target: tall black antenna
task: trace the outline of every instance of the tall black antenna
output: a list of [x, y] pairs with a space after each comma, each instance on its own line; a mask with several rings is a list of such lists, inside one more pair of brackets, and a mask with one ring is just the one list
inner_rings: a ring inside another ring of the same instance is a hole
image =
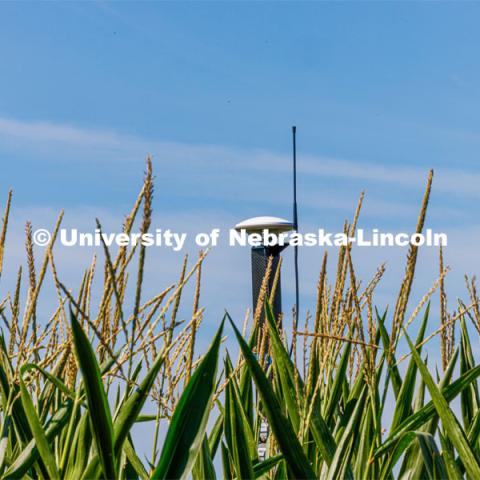
[[[295, 231], [298, 232], [298, 223], [297, 200], [297, 190], [296, 167], [296, 126], [292, 126], [293, 152], [293, 226]], [[298, 245], [294, 245], [294, 259], [295, 281], [295, 308], [293, 322], [294, 331], [297, 331], [299, 308], [299, 286], [298, 263]]]

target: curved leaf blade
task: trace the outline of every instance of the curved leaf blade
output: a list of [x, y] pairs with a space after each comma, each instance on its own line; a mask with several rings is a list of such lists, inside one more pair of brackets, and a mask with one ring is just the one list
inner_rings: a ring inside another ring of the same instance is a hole
[[165, 479], [184, 479], [188, 476], [198, 453], [200, 451], [205, 432], [213, 395], [214, 393], [219, 350], [224, 321], [221, 325], [208, 351], [190, 379], [175, 409], [166, 437], [160, 458], [151, 478], [156, 480]]
[[265, 412], [280, 449], [289, 468], [294, 478], [301, 479], [316, 478], [315, 474], [309, 462], [295, 433], [291, 423], [285, 416], [271, 385], [261, 367], [250, 349], [230, 317], [228, 317], [240, 346], [242, 353], [249, 368], [258, 390], [262, 399]]
[[71, 310], [71, 324], [76, 356], [83, 377], [92, 429], [101, 463], [105, 477], [109, 479], [117, 478], [116, 471], [113, 436], [113, 428], [111, 414], [100, 371], [94, 352], [89, 340]]

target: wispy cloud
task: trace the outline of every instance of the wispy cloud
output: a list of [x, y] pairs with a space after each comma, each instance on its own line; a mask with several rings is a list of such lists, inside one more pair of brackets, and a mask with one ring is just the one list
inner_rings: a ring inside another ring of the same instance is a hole
[[[110, 130], [80, 128], [72, 125], [46, 122], [32, 122], [0, 117], [0, 138], [9, 148], [26, 149], [37, 148], [48, 149], [53, 157], [61, 156], [68, 162], [76, 159], [71, 157], [66, 158], [59, 148], [74, 147], [79, 154], [76, 160], [88, 161], [88, 157], [80, 154], [82, 149], [95, 149], [102, 153], [111, 152], [101, 156], [104, 161], [113, 160], [117, 161], [142, 158], [147, 152], [166, 159], [176, 167], [190, 167], [199, 172], [208, 167], [209, 175], [221, 168], [221, 172], [244, 173], [254, 171], [283, 173], [290, 170], [289, 155], [263, 150], [249, 150], [226, 146], [189, 144], [162, 141], [120, 133]], [[422, 167], [411, 167], [377, 163], [303, 154], [299, 163], [299, 172], [314, 177], [360, 180], [366, 182], [396, 185], [406, 187], [423, 188], [427, 171]], [[436, 173], [435, 188], [440, 191], [457, 195], [480, 196], [480, 174], [460, 169], [443, 169]]]

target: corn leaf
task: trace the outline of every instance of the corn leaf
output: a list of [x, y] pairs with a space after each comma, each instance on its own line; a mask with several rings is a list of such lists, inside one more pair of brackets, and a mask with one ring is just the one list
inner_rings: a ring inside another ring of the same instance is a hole
[[221, 325], [208, 351], [190, 379], [176, 406], [166, 437], [159, 461], [152, 475], [151, 479], [182, 479], [187, 478], [202, 444], [214, 392], [219, 350], [224, 321]]
[[91, 425], [104, 474], [107, 478], [112, 479], [116, 478], [116, 470], [113, 437], [113, 428], [111, 414], [103, 384], [98, 364], [93, 350], [89, 340], [72, 312], [71, 317], [72, 333], [76, 356], [78, 364], [82, 373], [86, 394]]
[[21, 376], [20, 377], [20, 388], [22, 404], [25, 411], [26, 417], [33, 435], [39, 454], [43, 461], [50, 478], [55, 479], [60, 478], [55, 458], [51, 449], [43, 428], [38, 417], [36, 410], [30, 395]]
[[291, 423], [284, 415], [278, 398], [276, 396], [266, 376], [252, 352], [236, 327], [230, 317], [228, 317], [240, 346], [243, 355], [258, 389], [269, 424], [275, 436], [277, 442], [287, 464], [294, 478], [300, 479], [315, 478], [314, 472], [296, 436]]
[[416, 362], [421, 375], [430, 394], [434, 405], [450, 440], [456, 449], [463, 463], [468, 474], [473, 478], [480, 478], [480, 466], [474, 453], [469, 446], [465, 434], [453, 413], [450, 409], [446, 400], [432, 378], [427, 368], [421, 359], [406, 331], [405, 336], [410, 347], [413, 356]]

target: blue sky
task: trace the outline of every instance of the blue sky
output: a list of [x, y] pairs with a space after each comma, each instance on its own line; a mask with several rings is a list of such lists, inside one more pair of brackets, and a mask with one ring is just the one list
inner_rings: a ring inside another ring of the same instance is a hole
[[[4, 199], [10, 186], [14, 189], [14, 214], [7, 267], [12, 273], [21, 259], [23, 222], [30, 218], [36, 228], [52, 225], [59, 208], [66, 208], [65, 225], [93, 229], [96, 215], [110, 228], [120, 225], [141, 184], [145, 154], [152, 153], [156, 173], [155, 226], [197, 231], [218, 226], [227, 228], [243, 218], [259, 214], [290, 216], [290, 127], [298, 126], [300, 226], [305, 229], [324, 227], [337, 231], [352, 214], [360, 191], [367, 191], [361, 226], [398, 230], [413, 229], [429, 168], [436, 168], [428, 225], [451, 235], [446, 260], [453, 268], [447, 283], [451, 296], [464, 295], [463, 274], [478, 271], [478, 227], [480, 120], [480, 65], [478, 61], [480, 5], [475, 3], [155, 2], [86, 2], [0, 3], [0, 159], [2, 171], [0, 193]], [[248, 252], [221, 248], [212, 253], [206, 268], [204, 303], [211, 314], [206, 324], [213, 326], [225, 306], [239, 315], [250, 302]], [[392, 302], [400, 284], [406, 250], [380, 249], [355, 253], [359, 272], [367, 282], [381, 262], [387, 261], [386, 281], [379, 291], [381, 307]], [[311, 309], [322, 251], [301, 251], [302, 305]], [[175, 280], [179, 267], [179, 256], [163, 251], [152, 252], [148, 272], [161, 288]], [[436, 251], [421, 252], [415, 295], [420, 298], [437, 277]], [[76, 283], [92, 252], [78, 254], [59, 250], [61, 275]], [[291, 253], [287, 251], [284, 287], [287, 308], [291, 306], [293, 283], [289, 282]]]

